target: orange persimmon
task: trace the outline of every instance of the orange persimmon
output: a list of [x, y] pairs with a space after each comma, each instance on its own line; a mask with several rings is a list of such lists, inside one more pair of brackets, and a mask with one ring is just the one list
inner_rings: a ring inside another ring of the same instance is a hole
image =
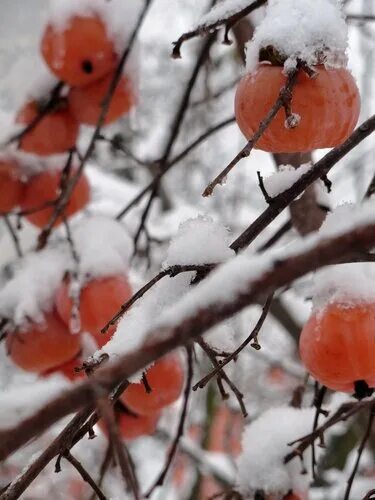
[[[75, 87], [71, 89], [68, 96], [68, 100], [71, 111], [74, 116], [80, 123], [93, 126], [97, 125], [102, 109], [103, 101], [107, 93], [113, 79], [113, 74], [112, 72], [100, 80], [84, 87]], [[131, 81], [126, 77], [122, 76], [113, 95], [104, 121], [104, 125], [112, 123], [128, 112], [135, 103], [135, 95], [133, 90]]]
[[375, 304], [357, 304], [333, 303], [327, 305], [325, 309], [314, 312], [302, 330], [299, 347], [301, 359], [309, 372], [322, 384], [333, 390], [348, 392], [356, 392], [358, 396], [367, 395], [369, 388], [375, 388]]
[[10, 161], [1, 160], [0, 165], [0, 212], [6, 213], [10, 211], [21, 203], [24, 193], [25, 185], [21, 180], [18, 166]]
[[[82, 289], [80, 294], [79, 307], [81, 329], [90, 333], [95, 339], [99, 347], [103, 347], [114, 333], [116, 326], [111, 327], [106, 334], [102, 334], [101, 330], [110, 319], [119, 311], [121, 307], [132, 295], [132, 290], [126, 275], [117, 275], [89, 281]], [[65, 323], [69, 325], [71, 317], [73, 305], [73, 301], [69, 295], [69, 282], [65, 280], [58, 289], [55, 299], [56, 308], [60, 316]]]
[[[160, 418], [160, 412], [156, 412], [145, 415], [135, 415], [122, 411], [116, 410], [115, 414], [117, 421], [121, 437], [127, 441], [136, 439], [142, 436], [151, 435], [156, 431], [157, 425]], [[107, 435], [108, 432], [104, 421], [100, 420], [98, 424], [102, 431]]]
[[[58, 105], [56, 109], [44, 115], [37, 123], [24, 133], [19, 142], [20, 149], [26, 152], [41, 156], [45, 156], [63, 153], [71, 149], [75, 146], [79, 130], [79, 124], [73, 116], [65, 102]], [[28, 126], [34, 122], [42, 111], [36, 101], [29, 101], [19, 112], [16, 118], [16, 123]]]
[[[317, 66], [318, 75], [314, 78], [310, 78], [305, 72], [300, 72], [292, 92], [291, 108], [294, 113], [300, 116], [300, 123], [294, 128], [286, 128], [285, 123], [286, 118], [284, 109], [279, 110], [276, 116], [254, 147], [268, 152], [279, 153], [306, 152], [316, 149], [334, 147], [344, 142], [352, 132], [358, 120], [360, 109], [360, 96], [354, 78], [346, 68], [326, 69], [322, 66]], [[243, 77], [238, 86], [235, 99], [235, 112], [238, 125], [245, 137], [249, 140], [258, 129], [260, 124], [274, 105], [281, 89], [285, 85], [287, 78], [284, 74], [282, 67], [268, 64], [260, 64], [255, 73], [248, 74]]]
[[41, 43], [41, 52], [47, 64], [53, 73], [61, 80], [73, 86], [81, 86], [89, 84], [109, 73], [115, 66], [117, 59], [114, 45], [108, 34], [105, 23], [96, 15], [91, 16], [75, 16], [69, 19], [64, 29], [49, 23], [44, 33]]
[[[22, 210], [26, 212], [33, 212], [26, 215], [27, 220], [34, 225], [41, 228], [48, 224], [55, 209], [54, 206], [44, 206], [51, 202], [55, 201], [59, 196], [62, 171], [45, 171], [32, 177], [29, 181], [25, 190], [25, 194], [21, 204]], [[78, 180], [73, 190], [69, 200], [62, 214], [67, 218], [84, 208], [90, 200], [90, 186], [86, 176], [83, 173]], [[77, 168], [71, 168], [70, 177], [73, 177], [77, 172]], [[62, 217], [58, 217], [54, 225], [56, 226], [62, 223]], [[40, 207], [40, 210], [34, 210]]]
[[82, 366], [82, 360], [77, 356], [63, 364], [50, 369], [42, 373], [42, 377], [47, 377], [53, 374], [59, 373], [68, 379], [72, 381], [76, 380], [80, 378], [84, 377], [84, 371], [76, 371], [76, 368]]
[[54, 312], [50, 312], [45, 315], [43, 324], [30, 324], [25, 331], [15, 331], [7, 335], [6, 340], [6, 347], [12, 361], [23, 370], [31, 372], [41, 373], [63, 364], [75, 357], [81, 350], [81, 336], [71, 334], [66, 326]]
[[172, 353], [155, 362], [156, 363], [150, 367], [146, 373], [147, 382], [152, 392], [147, 392], [143, 382], [130, 384], [121, 397], [124, 404], [131, 410], [141, 415], [147, 415], [163, 408], [175, 402], [179, 397], [183, 389], [184, 383], [184, 370], [179, 354]]

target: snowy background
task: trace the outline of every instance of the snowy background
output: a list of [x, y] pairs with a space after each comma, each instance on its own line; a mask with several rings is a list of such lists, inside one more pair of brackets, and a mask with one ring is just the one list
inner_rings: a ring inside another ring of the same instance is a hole
[[[211, 198], [202, 198], [201, 193], [208, 182], [231, 160], [245, 143], [235, 124], [219, 131], [166, 174], [164, 185], [170, 207], [166, 212], [159, 201], [155, 204], [150, 218], [149, 231], [155, 240], [152, 244], [151, 262], [139, 257], [133, 261], [130, 276], [135, 290], [158, 272], [163, 265], [196, 263], [223, 262], [232, 256], [226, 244], [233, 241], [266, 206], [258, 186], [257, 171], [267, 178], [275, 172], [272, 156], [256, 150], [232, 172], [225, 186], [219, 187]], [[182, 49], [182, 60], [170, 59], [172, 42], [199, 21], [210, 3], [205, 0], [155, 0], [143, 26], [130, 67], [140, 84], [140, 103], [130, 116], [104, 131], [108, 137], [120, 132], [128, 148], [141, 160], [155, 160], [160, 156], [169, 132], [175, 111], [193, 67], [200, 41], [188, 42]], [[44, 68], [38, 53], [40, 36], [47, 16], [48, 0], [0, 0], [0, 118], [5, 128], [11, 114], [17, 111], [35, 78]], [[304, 372], [296, 357], [296, 342], [273, 318], [269, 316], [263, 329], [260, 353], [248, 348], [228, 371], [245, 394], [250, 420], [269, 408], [287, 404], [295, 387], [304, 380]], [[211, 60], [201, 74], [192, 96], [192, 103], [172, 156], [181, 151], [209, 127], [233, 115], [234, 83], [244, 72], [234, 44], [229, 47], [216, 43], [211, 51]], [[198, 476], [212, 475], [221, 478], [221, 485], [234, 484], [236, 472], [232, 450], [202, 450], [203, 439], [194, 439], [194, 425], [203, 428], [212, 416], [212, 406], [221, 407], [218, 396], [210, 389], [193, 393], [188, 424], [192, 434], [183, 440], [181, 461], [186, 460], [182, 483], [175, 470], [167, 486], [152, 497], [161, 500], [194, 499], [191, 492]], [[101, 143], [87, 171], [93, 190], [93, 198], [87, 214], [114, 216], [150, 181], [150, 171], [122, 154], [111, 151], [107, 144]], [[1, 344], [0, 363], [0, 422], [20, 420], [26, 415], [22, 402], [24, 393], [38, 406], [62, 389], [67, 382], [58, 377], [39, 387], [36, 377], [27, 375], [11, 365]], [[329, 196], [323, 185], [317, 187], [321, 201], [333, 208], [343, 203], [361, 201], [373, 172], [373, 139], [369, 139], [337, 165], [329, 176], [334, 186]], [[362, 121], [375, 111], [373, 48], [375, 41], [375, 29], [369, 23], [364, 27], [352, 22], [349, 26], [349, 65], [360, 87], [362, 99]], [[144, 490], [152, 483], [163, 462], [171, 432], [177, 421], [179, 402], [164, 413], [157, 436], [139, 439], [130, 446]], [[118, 332], [132, 330], [140, 335], [161, 311], [187, 292], [190, 275], [184, 275], [161, 283], [126, 317]], [[312, 500], [341, 499], [345, 482], [355, 458], [353, 448], [359, 429], [339, 425], [334, 432], [343, 434], [351, 445], [340, 454], [341, 464], [329, 458], [311, 495]], [[24, 498], [88, 499], [90, 494], [81, 486], [73, 469], [64, 461], [63, 472], [55, 475], [52, 464], [33, 484]], [[252, 470], [254, 457], [239, 465], [239, 479], [244, 474], [250, 485], [253, 476], [259, 476], [270, 463], [284, 455], [286, 443], [309, 431], [297, 415], [298, 427], [293, 435], [283, 431], [283, 420], [294, 418], [285, 414], [293, 410], [281, 408], [275, 416], [258, 423], [260, 430], [250, 430], [244, 435], [261, 451], [269, 445], [265, 440], [257, 444], [256, 435], [267, 434], [279, 418], [279, 456], [273, 457], [266, 464], [258, 463], [250, 478], [245, 475]], [[206, 340], [224, 350], [233, 350], [248, 333], [259, 317], [260, 307], [253, 307], [209, 334]], [[53, 430], [14, 455], [0, 469], [0, 487], [5, 486], [37, 452], [46, 447], [63, 424], [59, 424]], [[312, 285], [307, 277], [285, 293], [282, 299], [298, 325], [303, 324], [311, 310], [311, 300], [305, 300]], [[82, 442], [77, 448], [77, 454], [96, 478], [106, 447], [106, 439], [98, 432], [97, 440]], [[351, 498], [358, 500], [375, 484], [375, 478], [366, 478], [375, 467], [370, 452], [361, 463], [362, 478], [357, 480]], [[0, 261], [5, 279], [7, 265], [16, 259], [14, 247], [4, 227], [0, 226]], [[114, 469], [106, 477], [103, 487], [113, 499], [127, 499], [118, 470]], [[46, 299], [36, 290], [25, 287], [24, 294], [27, 312], [37, 314]], [[346, 12], [372, 14], [372, 2], [368, 0], [347, 1]], [[140, 213], [144, 207], [144, 202], [123, 219], [124, 226], [131, 236], [136, 231]], [[34, 245], [37, 231], [25, 222], [21, 234], [21, 245], [26, 250]], [[254, 248], [259, 247], [289, 216], [285, 212], [258, 239]], [[60, 281], [63, 271], [57, 258], [51, 258], [51, 281]], [[113, 354], [135, 347], [132, 342], [125, 347], [115, 338], [106, 351]], [[292, 181], [278, 177], [276, 181], [266, 180], [268, 188], [275, 192]], [[200, 354], [200, 364], [195, 375], [196, 380], [209, 371], [210, 363]], [[189, 229], [200, 245], [195, 254], [189, 250]], [[299, 238], [292, 230], [281, 243], [286, 246]], [[330, 403], [333, 409], [345, 398], [337, 394]], [[290, 487], [299, 488], [288, 476], [280, 481]], [[238, 412], [236, 400], [227, 403], [234, 414]], [[81, 139], [83, 148], [91, 135], [88, 129]], [[227, 87], [219, 99], [210, 99], [211, 95]], [[39, 269], [32, 263], [32, 281]], [[256, 23], [263, 15], [258, 12], [252, 17]], [[318, 160], [326, 151], [318, 151], [313, 158]], [[113, 252], [105, 255], [113, 264]], [[1, 307], [13, 307], [3, 300]], [[34, 411], [29, 405], [26, 413]], [[101, 233], [106, 240], [104, 226]]]

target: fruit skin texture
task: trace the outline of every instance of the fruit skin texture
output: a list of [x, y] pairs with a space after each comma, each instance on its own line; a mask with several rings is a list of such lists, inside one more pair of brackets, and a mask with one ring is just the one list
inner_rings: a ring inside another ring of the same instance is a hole
[[79, 357], [75, 357], [67, 362], [63, 364], [46, 371], [46, 372], [42, 373], [42, 377], [47, 377], [53, 374], [59, 373], [69, 380], [74, 381], [78, 379], [83, 378], [85, 374], [83, 370], [78, 372], [74, 368], [82, 366], [82, 361]]
[[353, 393], [355, 389], [354, 382], [362, 380], [366, 381], [369, 387], [375, 387], [375, 304], [349, 305], [335, 303], [329, 305], [323, 310], [313, 314], [305, 325], [301, 334], [299, 347], [301, 359], [308, 370], [320, 383], [334, 390]]
[[[70, 112], [69, 108], [65, 105], [61, 105], [61, 107], [47, 114], [31, 129], [20, 139], [19, 148], [26, 152], [41, 156], [46, 156], [56, 154], [63, 153], [71, 149], [75, 146], [79, 131], [79, 125], [77, 121]], [[36, 101], [30, 101], [19, 112], [16, 118], [16, 123], [22, 124], [26, 126], [31, 124], [39, 114], [39, 107]]]
[[[22, 210], [27, 211], [40, 207], [49, 202], [56, 200], [59, 194], [59, 188], [62, 172], [60, 171], [45, 171], [31, 178], [28, 183], [25, 192], [21, 205]], [[85, 207], [90, 200], [90, 186], [86, 175], [82, 174], [73, 190], [68, 203], [64, 210], [63, 214], [68, 218]], [[49, 222], [51, 217], [54, 212], [55, 207], [51, 206], [42, 209], [30, 214], [26, 215], [27, 220], [34, 225], [40, 228], [45, 227]], [[60, 216], [55, 222], [54, 226], [61, 224], [63, 220]], [[76, 175], [77, 169], [71, 168], [70, 177]]]
[[[268, 152], [279, 153], [305, 152], [317, 149], [334, 147], [344, 142], [352, 132], [358, 121], [360, 109], [360, 96], [354, 79], [349, 71], [343, 68], [333, 69], [326, 69], [322, 66], [317, 66], [318, 76], [310, 79], [303, 71], [299, 73], [296, 84], [293, 89], [292, 112], [300, 115], [301, 119], [299, 125], [292, 129], [286, 128], [284, 123], [286, 118], [284, 108], [280, 110], [263, 135], [256, 144], [255, 148]], [[248, 74], [243, 77], [238, 86], [235, 99], [235, 115], [239, 127], [246, 138], [250, 139], [258, 129], [260, 123], [274, 105], [277, 99], [281, 88], [285, 85], [287, 78], [282, 72], [283, 67], [260, 64], [255, 74]]]
[[149, 394], [146, 391], [143, 382], [130, 384], [130, 385], [123, 394], [121, 398], [122, 402], [131, 410], [141, 415], [147, 415], [163, 408], [173, 403], [179, 398], [184, 386], [184, 369], [179, 355], [174, 353], [168, 355], [157, 361], [146, 373], [147, 380], [152, 390]]
[[[152, 435], [156, 431], [158, 422], [160, 418], [160, 412], [155, 412], [148, 415], [140, 415], [134, 416], [130, 414], [121, 412], [116, 412], [116, 416], [120, 433], [122, 438], [128, 441], [133, 440], [146, 435]], [[102, 421], [98, 421], [99, 426], [104, 433], [108, 435], [107, 429], [105, 423]]]
[[[95, 339], [100, 348], [106, 344], [113, 334], [116, 327], [114, 326], [109, 329], [106, 334], [99, 333], [105, 324], [118, 312], [121, 307], [132, 295], [132, 290], [126, 276], [118, 275], [89, 281], [86, 286], [82, 288], [80, 296], [80, 303], [79, 310], [80, 314], [81, 330], [89, 332]], [[71, 317], [73, 302], [69, 295], [69, 283], [65, 280], [59, 288], [56, 294], [55, 303], [57, 311], [65, 324], [69, 325]]]
[[45, 316], [43, 325], [33, 324], [24, 332], [14, 332], [6, 336], [6, 347], [13, 362], [23, 370], [31, 372], [42, 373], [65, 363], [75, 357], [79, 352], [81, 348], [81, 339], [80, 335], [72, 335], [67, 328], [54, 312], [49, 312]]
[[10, 211], [20, 204], [24, 194], [25, 189], [25, 185], [20, 179], [18, 175], [19, 174], [17, 165], [7, 161], [0, 161], [0, 212], [6, 213]]
[[107, 33], [106, 26], [98, 16], [85, 17], [81, 16], [75, 16], [70, 19], [65, 29], [59, 29], [51, 24], [46, 27], [41, 43], [41, 52], [47, 64], [53, 73], [61, 80], [73, 86], [82, 86], [87, 85], [101, 78], [114, 69], [117, 59], [114, 46]]
[[[111, 73], [102, 79], [84, 87], [76, 87], [71, 89], [68, 98], [70, 108], [73, 115], [80, 123], [93, 126], [97, 125], [102, 109], [102, 104], [110, 86], [113, 78], [113, 73]], [[136, 102], [136, 98], [129, 79], [123, 76], [120, 80], [113, 95], [105, 118], [104, 125], [107, 125], [117, 120], [129, 111]]]

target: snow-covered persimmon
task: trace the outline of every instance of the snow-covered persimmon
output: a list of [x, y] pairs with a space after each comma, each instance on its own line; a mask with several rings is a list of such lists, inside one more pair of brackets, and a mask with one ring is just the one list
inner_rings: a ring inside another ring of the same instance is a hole
[[375, 304], [355, 304], [333, 303], [327, 305], [323, 310], [314, 312], [302, 330], [299, 347], [301, 359], [308, 370], [320, 383], [334, 390], [346, 392], [356, 392], [358, 396], [366, 395], [369, 388], [375, 388]]
[[[115, 327], [111, 327], [106, 334], [102, 334], [101, 330], [108, 321], [118, 312], [121, 307], [132, 295], [132, 290], [126, 275], [117, 275], [89, 281], [82, 289], [80, 294], [79, 303], [80, 322], [82, 331], [87, 331], [94, 337], [99, 347], [102, 347], [114, 333]], [[58, 289], [55, 299], [56, 308], [60, 316], [65, 323], [69, 325], [71, 318], [73, 305], [73, 301], [69, 294], [69, 281], [64, 281]]]
[[[102, 109], [103, 102], [113, 79], [113, 74], [112, 72], [100, 80], [84, 87], [76, 87], [71, 89], [68, 98], [69, 105], [74, 116], [81, 123], [94, 126], [98, 122]], [[115, 121], [128, 112], [135, 103], [136, 99], [131, 81], [126, 76], [122, 76], [111, 99], [104, 123], [106, 125]]]
[[[151, 435], [156, 431], [157, 425], [160, 418], [160, 412], [156, 411], [147, 415], [133, 415], [127, 412], [116, 410], [115, 414], [117, 421], [121, 437], [127, 441], [136, 439], [142, 436]], [[107, 435], [108, 432], [105, 424], [101, 419], [98, 423], [102, 431]]]
[[[316, 149], [334, 147], [345, 141], [353, 130], [358, 120], [360, 109], [360, 98], [357, 86], [353, 77], [347, 69], [343, 68], [327, 69], [323, 66], [317, 66], [317, 77], [311, 78], [302, 71], [298, 74], [297, 82], [293, 89], [291, 105], [293, 113], [299, 115], [301, 122], [294, 128], [287, 128], [285, 124], [286, 116], [283, 107], [278, 113], [257, 143], [255, 147], [264, 151], [278, 153], [306, 152]], [[287, 79], [281, 66], [273, 66], [267, 63], [259, 65], [256, 71], [248, 74], [243, 77], [238, 86], [235, 99], [235, 112], [238, 125], [245, 137], [249, 140], [258, 129], [260, 124], [274, 105], [281, 89], [285, 84]]]
[[32, 372], [41, 373], [61, 365], [76, 357], [81, 348], [81, 339], [80, 335], [73, 335], [56, 314], [52, 311], [45, 315], [43, 323], [39, 324], [34, 323], [30, 325], [23, 331], [15, 331], [7, 335], [6, 340], [6, 346], [10, 357], [15, 364], [26, 371]]
[[147, 382], [151, 390], [147, 392], [144, 382], [133, 383], [126, 389], [121, 398], [125, 405], [138, 414], [142, 415], [146, 415], [161, 409], [175, 402], [179, 397], [183, 389], [184, 383], [184, 369], [179, 354], [172, 353], [155, 362], [146, 373]]
[[[60, 171], [45, 171], [32, 177], [28, 182], [21, 205], [22, 210], [30, 213], [26, 215], [27, 220], [34, 225], [41, 228], [48, 224], [54, 211], [54, 206], [46, 206], [49, 202], [53, 202], [59, 197], [62, 172]], [[68, 203], [63, 211], [63, 215], [67, 218], [84, 208], [90, 200], [90, 186], [86, 176], [83, 173], [80, 177], [73, 190]], [[70, 174], [70, 178], [74, 176], [77, 172], [77, 168], [72, 168]], [[62, 223], [62, 217], [58, 217], [55, 223], [55, 226]], [[40, 210], [34, 210], [40, 207]]]
[[82, 366], [82, 360], [77, 356], [63, 364], [50, 369], [41, 374], [44, 377], [59, 373], [68, 379], [72, 381], [84, 377], [84, 371], [77, 371], [76, 368]]
[[25, 186], [20, 177], [19, 169], [17, 165], [9, 161], [0, 161], [0, 212], [6, 213], [10, 211], [21, 203], [23, 197]]
[[81, 86], [89, 84], [103, 77], [113, 69], [117, 60], [114, 45], [108, 34], [105, 24], [98, 15], [93, 16], [74, 16], [68, 20], [65, 27], [56, 26], [52, 23], [48, 25], [44, 33], [41, 44], [41, 52], [47, 64], [53, 73], [61, 80], [73, 86]]
[[[63, 153], [71, 149], [75, 146], [79, 130], [79, 125], [77, 121], [70, 112], [66, 102], [61, 102], [56, 109], [44, 115], [37, 123], [24, 133], [19, 142], [20, 149], [26, 152], [41, 156], [45, 156]], [[33, 123], [41, 113], [38, 103], [35, 101], [30, 101], [20, 110], [16, 118], [17, 124], [22, 124], [26, 127]]]

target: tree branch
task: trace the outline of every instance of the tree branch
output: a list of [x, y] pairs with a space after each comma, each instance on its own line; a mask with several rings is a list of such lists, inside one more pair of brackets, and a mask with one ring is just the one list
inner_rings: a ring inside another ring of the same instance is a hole
[[[308, 250], [279, 261], [254, 280], [249, 278], [248, 284], [232, 296], [228, 302], [217, 301], [193, 311], [178, 323], [156, 329], [149, 332], [149, 341], [139, 349], [124, 356], [120, 356], [116, 362], [107, 363], [96, 371], [89, 380], [79, 383], [52, 400], [37, 412], [13, 428], [0, 432], [0, 460], [3, 460], [21, 446], [45, 430], [56, 421], [88, 404], [92, 404], [96, 401], [97, 387], [108, 392], [124, 380], [177, 347], [186, 345], [209, 329], [232, 316], [251, 304], [256, 303], [282, 287], [287, 285], [296, 279], [323, 266], [339, 263], [360, 249], [364, 250], [372, 248], [375, 243], [375, 224], [369, 224], [351, 230], [332, 238], [320, 241]], [[0, 496], [2, 500], [7, 497]]]

